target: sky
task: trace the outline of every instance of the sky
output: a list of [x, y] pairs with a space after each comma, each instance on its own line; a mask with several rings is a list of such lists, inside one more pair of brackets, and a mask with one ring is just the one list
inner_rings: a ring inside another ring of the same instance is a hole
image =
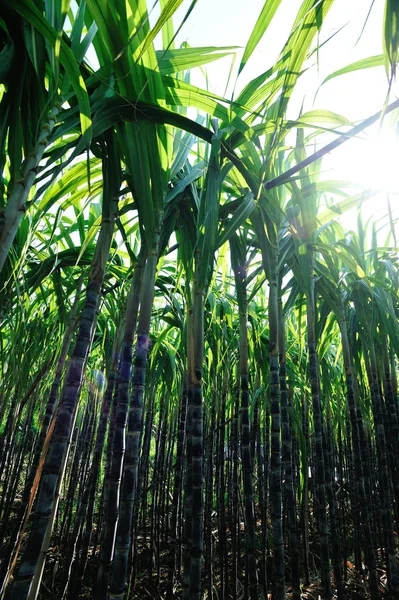
[[[369, 19], [365, 22], [373, 0], [335, 0], [327, 16], [320, 37], [321, 42], [338, 32], [308, 64], [308, 71], [300, 78], [289, 107], [288, 118], [297, 118], [303, 105], [304, 110], [325, 109], [341, 114], [349, 120], [358, 122], [380, 110], [385, 102], [388, 86], [387, 77], [383, 67], [368, 69], [342, 76], [321, 85], [327, 75], [357, 60], [382, 53], [384, 0], [374, 0]], [[399, 217], [399, 184], [398, 167], [399, 146], [396, 134], [396, 125], [399, 113], [386, 118], [380, 130], [380, 125], [372, 127], [358, 138], [347, 142], [323, 160], [323, 176], [327, 179], [349, 180], [366, 187], [383, 188], [385, 192], [378, 195], [361, 208], [365, 220], [372, 216], [382, 219], [387, 213], [386, 191], [390, 192], [391, 205], [394, 213]], [[264, 4], [264, 0], [198, 0], [194, 10], [178, 35], [176, 46], [184, 41], [193, 46], [239, 46], [233, 72], [237, 72], [243, 50]], [[302, 0], [283, 0], [273, 21], [238, 80], [233, 75], [228, 91], [230, 95], [235, 84], [235, 95], [252, 79], [275, 63], [286, 40]], [[223, 96], [232, 62], [231, 56], [206, 66], [209, 90]], [[191, 2], [187, 0], [174, 18], [175, 26], [179, 23]], [[191, 81], [200, 86], [205, 87], [205, 79], [198, 68]], [[344, 226], [349, 229], [356, 216], [353, 211], [344, 218]], [[399, 92], [399, 86], [395, 85], [393, 91]], [[394, 92], [391, 96], [391, 101], [397, 97]], [[156, 19], [156, 10], [150, 20]]]
[[[382, 27], [384, 0], [375, 0], [369, 20], [361, 37], [359, 38], [371, 4], [371, 0], [335, 0], [327, 16], [321, 35], [321, 42], [333, 33], [343, 28], [319, 53], [319, 63], [301, 78], [297, 93], [298, 97], [297, 109], [305, 95], [308, 108], [312, 106], [314, 99], [312, 92], [316, 91], [319, 83], [330, 73], [356, 60], [382, 52]], [[193, 12], [184, 26], [177, 39], [178, 44], [185, 40], [193, 46], [240, 46], [244, 48], [265, 0], [198, 0]], [[332, 92], [332, 86], [337, 87], [336, 81], [328, 84], [320, 90], [317, 100], [319, 106], [344, 113], [349, 118], [359, 118], [359, 103], [366, 112], [372, 112], [378, 109], [385, 97], [386, 89], [386, 77], [382, 69], [374, 69], [375, 86], [371, 95], [369, 89], [365, 98], [361, 92], [366, 92], [367, 82], [371, 71], [344, 76], [340, 91]], [[274, 19], [241, 75], [238, 84], [240, 88], [275, 62], [287, 38], [296, 14], [303, 0], [282, 0]], [[223, 93], [229, 67], [229, 58], [207, 67], [211, 90], [217, 93]], [[179, 23], [179, 18], [185, 13], [189, 0], [186, 1], [175, 17], [175, 23]], [[236, 52], [240, 58], [240, 49]]]

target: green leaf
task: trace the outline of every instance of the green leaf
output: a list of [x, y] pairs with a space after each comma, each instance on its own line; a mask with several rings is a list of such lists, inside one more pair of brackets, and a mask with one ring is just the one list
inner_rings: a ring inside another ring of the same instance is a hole
[[266, 0], [266, 1], [256, 23], [245, 48], [239, 69], [238, 74], [239, 75], [245, 66], [250, 57], [266, 31], [278, 8], [282, 0]]
[[254, 198], [252, 193], [248, 192], [241, 201], [230, 220], [228, 222], [219, 232], [217, 242], [217, 248], [221, 247], [233, 234], [238, 229], [242, 226], [255, 208]]
[[282, 52], [283, 65], [279, 72], [284, 74], [284, 82], [282, 86], [277, 77], [278, 87], [282, 87], [281, 94], [281, 100], [279, 101], [278, 118], [284, 114], [288, 101], [291, 96], [298, 78], [303, 71], [303, 66], [311, 46], [316, 35], [320, 30], [326, 16], [334, 0], [322, 0], [320, 3], [313, 0], [304, 0], [297, 15], [288, 40]]
[[302, 114], [298, 117], [297, 124], [304, 124], [313, 125], [316, 123], [325, 123], [337, 125], [353, 125], [353, 123], [342, 115], [326, 110], [313, 110]]
[[187, 159], [194, 145], [197, 140], [193, 135], [188, 132], [185, 132], [181, 130], [175, 130], [174, 147], [173, 146], [174, 153], [173, 162], [170, 171], [170, 179], [172, 180], [184, 167], [187, 163]]
[[72, 51], [63, 40], [59, 40], [56, 30], [50, 24], [36, 7], [31, 0], [12, 0], [11, 4], [13, 9], [15, 10], [31, 24], [51, 45], [54, 49], [60, 42], [59, 55], [59, 59], [65, 70], [68, 76], [77, 98], [79, 104], [80, 116], [80, 120], [82, 135], [86, 145], [90, 144], [92, 126], [89, 100], [84, 81], [79, 69]]
[[[391, 81], [395, 75], [396, 71], [396, 66], [399, 60], [399, 4], [398, 0], [386, 0], [384, 20], [384, 62]], [[388, 66], [390, 67], [390, 73], [389, 73]]]
[[166, 204], [172, 200], [179, 194], [189, 185], [204, 174], [206, 168], [206, 164], [203, 160], [192, 167], [187, 167], [189, 170], [188, 174], [182, 179], [174, 184], [174, 186], [168, 193], [166, 197], [165, 202]]
[[224, 106], [225, 100], [220, 97], [218, 102], [217, 97], [199, 88], [182, 81], [166, 75], [162, 77], [165, 88], [166, 103], [172, 106], [180, 105], [187, 107], [193, 107], [203, 111], [210, 115], [214, 116], [244, 133], [249, 130], [249, 126], [232, 112], [230, 107]]
[[331, 245], [327, 245], [318, 243], [314, 246], [316, 250], [320, 250], [321, 252], [332, 253], [336, 255], [348, 269], [358, 277], [367, 281], [368, 281], [366, 274], [362, 268], [359, 263], [352, 255], [351, 249], [347, 246], [343, 244]]
[[102, 216], [100, 215], [93, 224], [87, 233], [86, 237], [83, 244], [82, 244], [78, 257], [76, 261], [76, 265], [79, 263], [82, 257], [85, 253], [88, 247], [93, 242], [94, 238], [100, 227], [102, 219]]
[[[83, 190], [86, 195], [90, 194], [88, 188], [84, 185], [87, 181], [86, 175], [87, 171], [87, 165], [85, 160], [75, 164], [67, 170], [61, 178], [58, 178], [54, 185], [47, 185], [46, 190], [37, 208], [36, 215], [48, 213], [50, 208], [60, 199], [71, 193], [73, 197], [75, 193], [79, 193]], [[97, 158], [90, 159], [89, 167], [91, 171], [93, 182], [96, 182], [97, 177], [102, 177], [102, 169]]]
[[200, 47], [194, 48], [188, 47], [177, 49], [170, 49], [166, 51], [156, 51], [159, 67], [161, 74], [169, 75], [203, 65], [223, 58], [232, 54], [229, 50], [234, 50], [238, 46], [223, 47], [219, 48], [210, 46], [211, 47]]
[[348, 210], [356, 206], [360, 206], [361, 203], [376, 194], [379, 190], [371, 190], [367, 192], [362, 192], [358, 194], [345, 199], [335, 204], [327, 209], [321, 214], [317, 216], [318, 225], [322, 226], [333, 220], [337, 218]]
[[140, 48], [138, 57], [136, 57], [137, 62], [141, 58], [153, 41], [158, 34], [168, 22], [179, 7], [182, 4], [183, 0], [169, 0], [165, 5], [162, 10], [160, 15], [154, 27], [150, 33], [146, 36], [142, 45]]
[[326, 77], [323, 81], [321, 85], [324, 85], [328, 81], [336, 77], [352, 72], [364, 69], [378, 67], [384, 65], [384, 55], [377, 55], [375, 56], [369, 57], [352, 63], [332, 73]]
[[80, 43], [75, 53], [76, 61], [81, 62], [86, 54], [88, 49], [92, 43], [95, 36], [98, 30], [97, 25], [94, 21], [90, 27], [87, 33], [84, 37]]
[[197, 291], [204, 291], [208, 280], [209, 271], [212, 265], [216, 248], [220, 186], [220, 172], [221, 132], [215, 132], [212, 139], [212, 145], [205, 185], [205, 191], [202, 196], [197, 220], [198, 242], [197, 267], [199, 271], [196, 283]]
[[[174, 47], [175, 32], [174, 31], [173, 19], [169, 19], [162, 29], [162, 46], [164, 50], [169, 49], [173, 49]], [[167, 0], [160, 0], [161, 11], [166, 6]]]

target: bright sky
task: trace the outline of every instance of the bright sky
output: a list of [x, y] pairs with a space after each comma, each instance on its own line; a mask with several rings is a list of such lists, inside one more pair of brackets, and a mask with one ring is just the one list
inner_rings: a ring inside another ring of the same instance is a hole
[[[358, 42], [372, 0], [335, 0], [326, 18], [320, 41], [324, 40], [343, 27], [342, 31], [319, 51], [319, 63], [302, 77], [297, 89], [297, 110], [306, 95], [305, 109], [312, 108], [314, 99], [313, 95], [324, 78], [332, 72], [350, 63], [365, 57], [382, 53], [382, 25], [385, 0], [375, 0], [371, 14], [363, 34]], [[198, 0], [194, 10], [177, 38], [177, 44], [186, 41], [192, 46], [240, 46], [244, 48], [262, 8], [265, 0]], [[327, 84], [319, 93], [316, 106], [343, 113], [348, 119], [359, 118], [359, 103], [365, 111], [364, 116], [376, 111], [384, 100], [386, 91], [386, 77], [382, 69], [374, 69], [375, 84], [372, 95], [366, 87], [372, 71], [359, 72], [342, 78], [338, 91], [336, 81]], [[238, 84], [239, 90], [250, 80], [264, 71], [275, 62], [287, 38], [296, 14], [303, 0], [282, 0], [274, 19], [241, 75]], [[223, 94], [231, 60], [227, 58], [207, 67], [212, 91]], [[185, 12], [190, 0], [186, 0], [175, 18], [175, 25]]]
[[[305, 110], [325, 109], [341, 114], [351, 120], [359, 121], [379, 111], [385, 102], [388, 84], [384, 68], [380, 67], [348, 74], [330, 81], [318, 89], [327, 75], [357, 60], [382, 53], [384, 0], [375, 0], [367, 24], [362, 32], [372, 0], [335, 0], [325, 22], [320, 39], [321, 42], [342, 28], [320, 51], [318, 57], [314, 56], [307, 72], [300, 79], [289, 109], [289, 118], [297, 118], [302, 104]], [[372, 127], [358, 139], [349, 141], [323, 160], [324, 175], [326, 179], [350, 180], [368, 187], [377, 187], [392, 192], [391, 203], [395, 215], [399, 218], [399, 210], [395, 208], [395, 204], [399, 206], [399, 179], [397, 166], [399, 146], [396, 136], [396, 125], [398, 118], [398, 112], [385, 120], [380, 136], [378, 126]], [[245, 46], [253, 27], [264, 4], [264, 0], [199, 0], [193, 12], [177, 38], [177, 46], [184, 40], [192, 46]], [[283, 0], [271, 26], [267, 31], [237, 82], [236, 93], [249, 81], [264, 71], [275, 62], [287, 38], [294, 19], [302, 0]], [[226, 58], [206, 66], [209, 90], [224, 95], [232, 58]], [[365, 220], [371, 215], [379, 217], [387, 213], [386, 192], [369, 201], [362, 210]], [[191, 0], [186, 0], [175, 19], [175, 26], [183, 16]], [[354, 211], [345, 218], [344, 226], [349, 228], [355, 216]], [[205, 78], [199, 74], [194, 82], [203, 87]], [[239, 66], [242, 50], [239, 50], [235, 65], [235, 74]], [[397, 94], [391, 96], [391, 101], [396, 98]], [[233, 90], [230, 84], [229, 93]]]

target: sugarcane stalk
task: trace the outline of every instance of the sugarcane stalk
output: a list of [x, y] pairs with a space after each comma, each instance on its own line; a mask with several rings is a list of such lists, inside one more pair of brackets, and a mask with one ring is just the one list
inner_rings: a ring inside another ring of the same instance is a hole
[[39, 132], [35, 147], [32, 153], [25, 162], [22, 169], [22, 177], [15, 184], [3, 212], [3, 217], [0, 221], [1, 226], [0, 233], [0, 273], [5, 263], [7, 257], [27, 207], [26, 205], [32, 187], [35, 181], [39, 165], [48, 144], [48, 139], [54, 129], [61, 107], [61, 103], [57, 100], [49, 111], [47, 122], [43, 125]]
[[142, 423], [143, 402], [149, 343], [149, 335], [155, 287], [156, 271], [158, 259], [158, 248], [156, 240], [155, 246], [149, 250], [144, 269], [140, 298], [140, 312], [137, 330], [137, 337], [131, 398], [127, 427], [126, 446], [124, 461], [119, 516], [117, 528], [110, 594], [110, 600], [123, 599], [128, 571], [129, 552], [131, 545], [132, 538], [131, 534], [134, 505], [136, 499], [137, 481]]
[[316, 348], [315, 325], [314, 275], [313, 270], [313, 258], [310, 250], [308, 249], [311, 279], [306, 297], [307, 319], [308, 343], [309, 368], [313, 414], [315, 446], [315, 502], [317, 518], [317, 524], [320, 543], [321, 573], [321, 580], [324, 598], [328, 600], [332, 598], [332, 592], [330, 572], [330, 566], [327, 511], [325, 483], [325, 467], [323, 447], [323, 423], [320, 392], [319, 369], [318, 358]]
[[143, 266], [146, 256], [145, 244], [140, 251], [140, 257], [135, 269], [127, 301], [123, 344], [122, 346], [118, 382], [118, 392], [116, 402], [115, 429], [112, 441], [110, 475], [106, 478], [107, 483], [104, 506], [105, 512], [105, 523], [100, 556], [96, 587], [96, 595], [99, 600], [107, 597], [111, 566], [114, 552], [115, 537], [119, 510], [119, 494], [125, 447], [125, 434], [129, 402], [129, 391], [132, 369], [133, 345], [136, 329], [139, 308]]
[[363, 528], [363, 539], [366, 563], [369, 571], [369, 583], [372, 600], [379, 600], [380, 596], [378, 576], [376, 568], [376, 559], [372, 528], [372, 513], [369, 496], [366, 494], [365, 483], [365, 475], [363, 465], [365, 457], [362, 456], [355, 397], [354, 375], [353, 371], [351, 351], [348, 336], [347, 322], [344, 316], [344, 308], [342, 303], [342, 317], [339, 322], [343, 353], [343, 358], [346, 377], [346, 392], [350, 418], [354, 459], [354, 465], [360, 508], [360, 512]]
[[297, 512], [295, 492], [293, 483], [292, 450], [291, 431], [292, 423], [290, 422], [288, 406], [288, 394], [286, 372], [285, 324], [281, 298], [281, 279], [279, 284], [279, 327], [278, 331], [279, 339], [279, 350], [280, 354], [279, 365], [279, 374], [281, 405], [282, 437], [282, 455], [284, 471], [284, 494], [287, 513], [288, 545], [289, 543], [291, 572], [292, 594], [293, 600], [300, 600], [300, 570], [298, 546], [297, 523]]
[[250, 443], [249, 398], [248, 371], [248, 335], [247, 322], [248, 316], [247, 281], [246, 248], [239, 248], [239, 240], [234, 237], [231, 241], [232, 261], [235, 279], [237, 298], [239, 307], [240, 329], [240, 353], [239, 357], [241, 409], [241, 456], [243, 471], [243, 482], [246, 530], [247, 565], [249, 588], [249, 596], [251, 600], [257, 600], [259, 596], [258, 589], [258, 577], [256, 555], [255, 509], [253, 479], [253, 472]]

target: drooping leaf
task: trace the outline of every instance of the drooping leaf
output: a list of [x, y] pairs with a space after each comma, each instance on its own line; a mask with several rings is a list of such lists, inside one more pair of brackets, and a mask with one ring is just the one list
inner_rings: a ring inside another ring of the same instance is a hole
[[323, 80], [322, 85], [334, 78], [345, 74], [364, 69], [372, 68], [382, 66], [384, 66], [384, 55], [377, 55], [371, 57], [365, 58], [350, 64], [334, 72], [329, 75]]

